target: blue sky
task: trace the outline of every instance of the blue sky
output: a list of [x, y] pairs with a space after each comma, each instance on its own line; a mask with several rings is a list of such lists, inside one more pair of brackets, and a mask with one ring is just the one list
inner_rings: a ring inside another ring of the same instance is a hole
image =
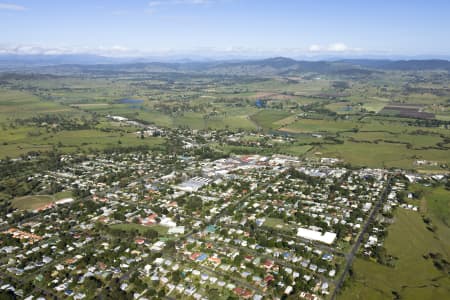
[[450, 1], [442, 0], [419, 1], [415, 0], [379, 0], [375, 1], [355, 0], [149, 0], [85, 0], [12, 0], [8, 1], [0, 0], [0, 52], [57, 54], [62, 53], [89, 53], [120, 56], [185, 54], [200, 55], [231, 55], [254, 56], [284, 55], [294, 57], [322, 55], [347, 56], [382, 55], [415, 55], [448, 56], [450, 51]]

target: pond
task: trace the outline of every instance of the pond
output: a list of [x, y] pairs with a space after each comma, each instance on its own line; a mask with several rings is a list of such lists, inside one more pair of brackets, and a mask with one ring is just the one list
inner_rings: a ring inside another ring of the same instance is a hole
[[144, 100], [138, 99], [130, 99], [124, 98], [126, 99], [122, 99], [118, 100], [118, 103], [123, 104], [141, 104], [145, 101]]

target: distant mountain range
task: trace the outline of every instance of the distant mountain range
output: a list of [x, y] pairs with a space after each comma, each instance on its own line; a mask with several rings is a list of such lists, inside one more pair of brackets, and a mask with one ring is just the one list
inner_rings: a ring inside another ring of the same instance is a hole
[[328, 61], [303, 61], [282, 57], [254, 60], [212, 61], [157, 62], [151, 58], [115, 58], [92, 55], [0, 55], [0, 71], [16, 71], [23, 70], [39, 72], [58, 73], [74, 72], [81, 73], [101, 73], [105, 74], [113, 72], [171, 72], [182, 73], [200, 72], [210, 74], [257, 75], [293, 75], [301, 73], [335, 74], [350, 75], [368, 75], [375, 72], [391, 70], [409, 71], [432, 70], [441, 70], [450, 71], [450, 61], [434, 59], [418, 60], [357, 59], [348, 59]]

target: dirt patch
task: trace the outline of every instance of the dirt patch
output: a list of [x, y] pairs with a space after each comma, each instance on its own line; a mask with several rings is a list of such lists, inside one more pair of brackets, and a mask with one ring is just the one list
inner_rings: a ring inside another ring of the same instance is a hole
[[380, 114], [384, 114], [395, 115], [403, 117], [407, 117], [423, 119], [433, 119], [435, 116], [435, 114], [421, 111], [423, 110], [423, 106], [419, 105], [401, 104], [393, 103], [391, 103], [387, 105], [380, 111]]

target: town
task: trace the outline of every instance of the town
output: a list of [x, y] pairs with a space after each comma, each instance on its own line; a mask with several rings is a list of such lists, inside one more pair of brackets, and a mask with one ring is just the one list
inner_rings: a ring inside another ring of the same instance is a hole
[[[329, 299], [343, 283], [355, 255], [386, 261], [390, 259], [382, 249], [387, 227], [395, 209], [417, 210], [417, 206], [404, 204], [403, 195], [410, 181], [443, 181], [444, 176], [429, 177], [397, 170], [348, 168], [335, 158], [302, 158], [278, 154], [268, 156], [256, 154], [211, 158], [141, 151], [137, 152], [114, 152], [95, 155], [60, 155], [58, 169], [34, 174], [27, 179], [43, 190], [53, 187], [59, 191], [71, 192], [67, 197], [34, 208], [30, 211], [13, 210], [1, 216], [0, 271], [2, 278], [0, 290], [9, 291], [24, 299], [38, 299], [42, 297], [88, 299], [98, 298], [143, 299], [163, 298], [168, 299], [280, 299], [292, 295], [305, 299]], [[201, 147], [197, 142], [199, 137], [213, 139], [216, 135], [186, 130], [189, 136], [181, 146], [184, 150]], [[174, 133], [153, 128], [153, 132], [169, 136]]]

